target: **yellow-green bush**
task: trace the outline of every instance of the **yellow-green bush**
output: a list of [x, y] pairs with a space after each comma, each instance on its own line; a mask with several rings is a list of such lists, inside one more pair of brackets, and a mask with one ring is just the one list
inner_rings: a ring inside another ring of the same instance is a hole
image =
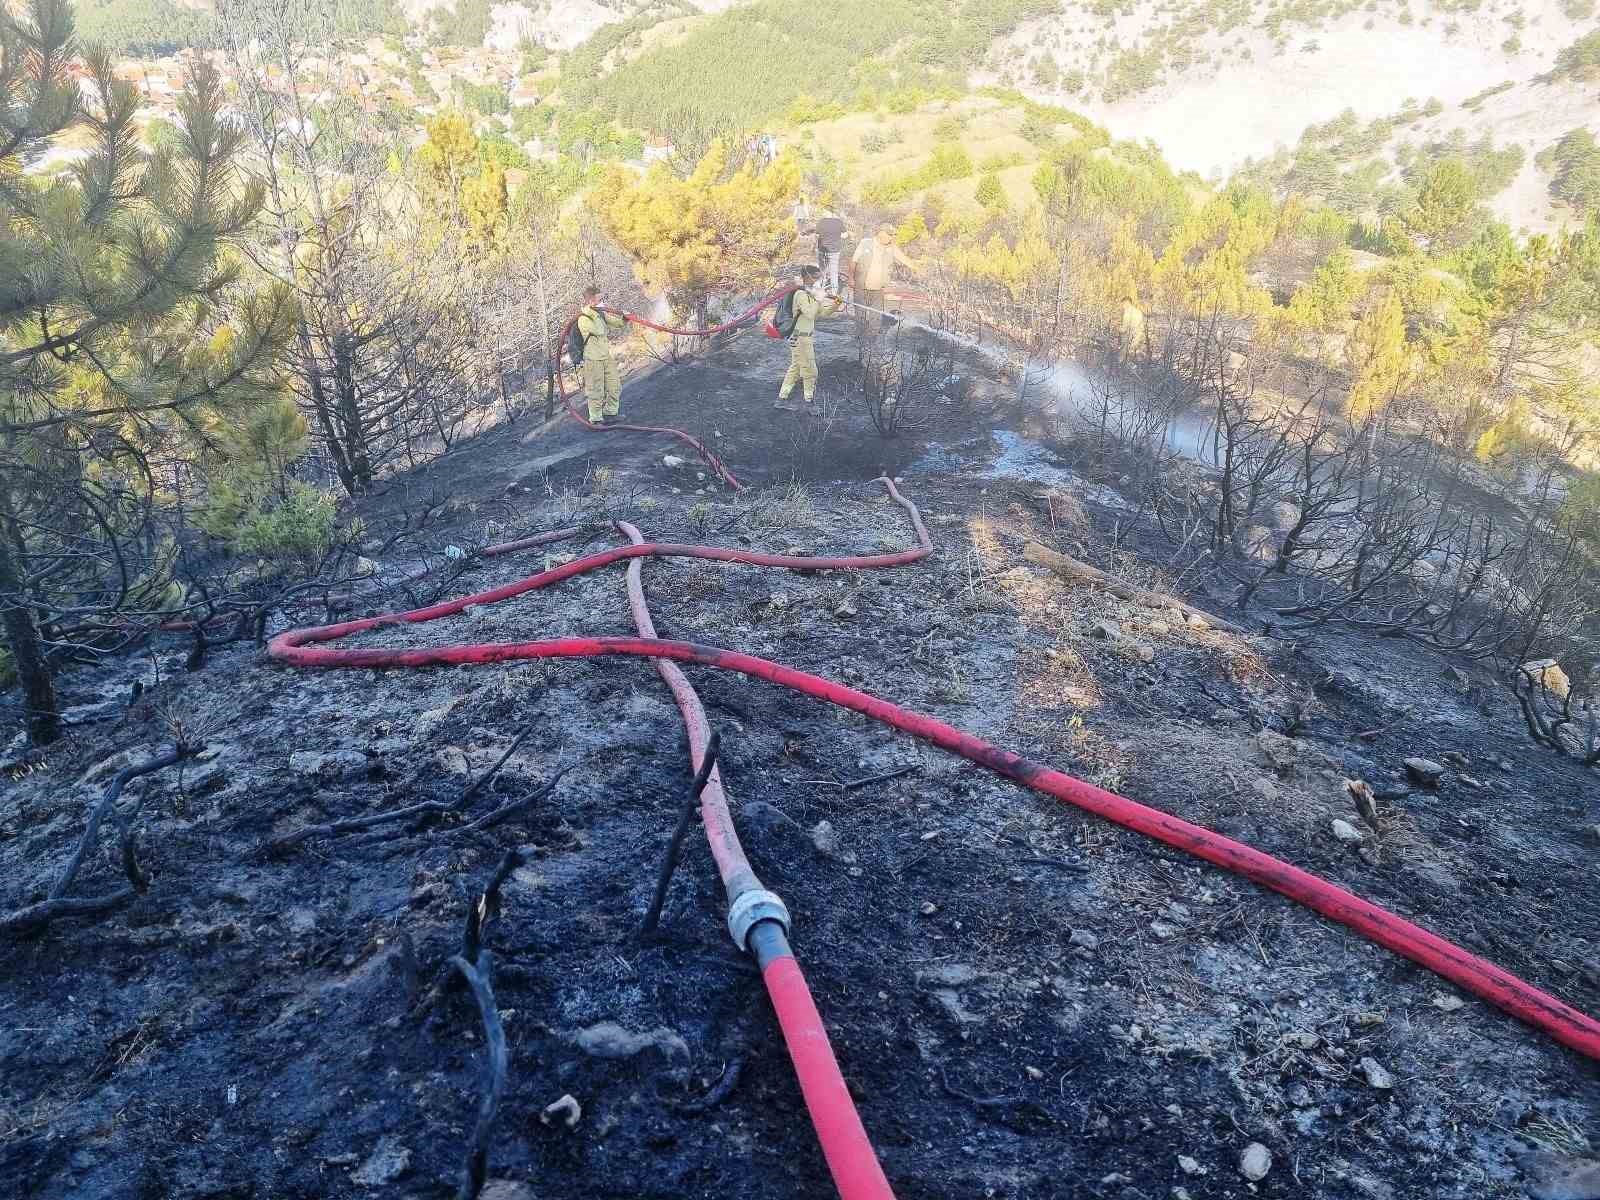
[[332, 547], [336, 531], [337, 503], [334, 494], [297, 481], [284, 497], [269, 505], [258, 505], [241, 520], [232, 539], [235, 551], [270, 559], [284, 559], [314, 562]]
[[924, 216], [921, 212], [913, 212], [902, 221], [896, 230], [895, 239], [897, 244], [903, 246], [911, 244], [923, 237], [929, 232]]
[[1588, 474], [1571, 485], [1561, 511], [1563, 518], [1571, 523], [1592, 554], [1600, 556], [1600, 475]]
[[942, 143], [936, 146], [929, 161], [906, 175], [878, 180], [863, 189], [863, 198], [873, 204], [893, 204], [903, 201], [915, 193], [938, 184], [968, 177], [974, 172], [970, 155], [959, 144]]
[[304, 452], [307, 444], [307, 425], [292, 401], [282, 400], [262, 406], [241, 426], [223, 425], [209, 432], [213, 448], [206, 458], [208, 481], [207, 497], [196, 523], [210, 535], [232, 541], [242, 522], [276, 493], [281, 495], [286, 489], [286, 472]]

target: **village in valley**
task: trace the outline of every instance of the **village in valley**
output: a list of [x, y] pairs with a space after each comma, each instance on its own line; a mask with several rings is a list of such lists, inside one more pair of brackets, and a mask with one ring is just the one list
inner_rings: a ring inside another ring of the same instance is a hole
[[[387, 36], [329, 45], [297, 61], [299, 96], [311, 105], [310, 122], [315, 125], [321, 112], [343, 108], [360, 111], [367, 136], [378, 130], [401, 150], [413, 150], [426, 141], [426, 120], [442, 111], [470, 112], [476, 134], [517, 148], [507, 176], [513, 190], [520, 181], [519, 160], [555, 162], [560, 154], [549, 134], [549, 112], [533, 117], [554, 86], [554, 73], [530, 71], [530, 55], [542, 60], [543, 52], [526, 46], [490, 44], [473, 47], [429, 46], [419, 34], [402, 38]], [[179, 124], [179, 104], [198, 62], [210, 63], [231, 91], [235, 68], [234, 57], [225, 49], [184, 47], [155, 57], [118, 57], [113, 76], [135, 87], [141, 99], [140, 116], [147, 144], [159, 138], [162, 127]], [[59, 145], [29, 167], [32, 173], [48, 174], [89, 156], [89, 146]], [[648, 162], [662, 154], [661, 148], [639, 143], [638, 160]], [[281, 85], [286, 72], [268, 63], [268, 79]], [[87, 99], [92, 82], [80, 66], [78, 74]]]

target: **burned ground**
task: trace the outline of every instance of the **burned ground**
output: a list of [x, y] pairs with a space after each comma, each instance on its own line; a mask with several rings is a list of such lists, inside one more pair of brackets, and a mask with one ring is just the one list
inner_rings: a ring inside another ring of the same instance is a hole
[[[43, 897], [112, 771], [167, 747], [173, 718], [207, 741], [199, 759], [128, 784], [149, 891], [102, 920], [67, 921], [0, 946], [0, 1193], [28, 1197], [434, 1197], [453, 1193], [481, 1088], [481, 1026], [464, 992], [415, 1015], [414, 1000], [460, 943], [466, 910], [508, 848], [523, 852], [486, 934], [512, 1065], [489, 1164], [499, 1195], [818, 1197], [832, 1192], [757, 974], [727, 941], [720, 887], [703, 840], [690, 840], [655, 941], [633, 938], [689, 777], [681, 720], [648, 663], [613, 659], [362, 673], [289, 671], [238, 645], [188, 675], [178, 640], [65, 681], [79, 703], [152, 685], [117, 721], [83, 727], [0, 798], [5, 909]], [[754, 488], [735, 498], [662, 437], [520, 423], [492, 431], [369, 503], [374, 537], [418, 494], [449, 495], [434, 534], [461, 546], [579, 523], [580, 537], [411, 584], [411, 601], [484, 589], [618, 540], [608, 521], [633, 520], [649, 537], [808, 552], [873, 553], [911, 543], [903, 513], [867, 478], [888, 468], [922, 508], [939, 553], [913, 568], [845, 575], [648, 560], [643, 577], [661, 635], [742, 649], [864, 688], [1297, 863], [1419, 921], [1592, 1013], [1600, 1011], [1600, 894], [1585, 830], [1600, 819], [1597, 775], [1527, 743], [1512, 697], [1489, 672], [1402, 644], [1327, 632], [1300, 646], [1232, 635], [1065, 583], [1022, 557], [1037, 538], [1150, 582], [1165, 558], [1107, 489], [1054, 464], [1013, 434], [976, 431], [960, 406], [939, 406], [923, 432], [885, 444], [847, 411], [824, 440], [769, 408], [782, 348], [747, 335], [704, 360], [654, 371], [624, 392], [630, 410], [706, 437]], [[689, 668], [724, 745], [724, 774], [754, 866], [795, 913], [795, 943], [867, 1127], [899, 1197], [1493, 1197], [1527, 1195], [1523, 1155], [1600, 1148], [1600, 1087], [1593, 1064], [1298, 906], [847, 713], [739, 676]], [[449, 620], [364, 634], [353, 645], [417, 645], [631, 631], [619, 566]], [[425, 823], [397, 838], [328, 836], [267, 856], [265, 843], [305, 826], [458, 795], [526, 730], [528, 737], [462, 817]], [[1379, 792], [1380, 826], [1356, 847], [1332, 836], [1334, 817], [1359, 824], [1344, 783], [1357, 777]], [[550, 796], [486, 831], [469, 819], [534, 792], [565, 768]], [[1436, 790], [1407, 785], [1403, 759], [1420, 754], [1449, 768]], [[84, 895], [116, 885], [117, 864], [102, 853], [83, 872]], [[1271, 1172], [1251, 1184], [1238, 1163], [1252, 1141], [1272, 1151]], [[565, 1094], [582, 1105], [575, 1129], [540, 1113]]]

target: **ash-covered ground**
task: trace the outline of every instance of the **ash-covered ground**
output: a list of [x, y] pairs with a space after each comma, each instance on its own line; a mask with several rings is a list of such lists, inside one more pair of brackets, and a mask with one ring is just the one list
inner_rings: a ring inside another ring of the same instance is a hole
[[[758, 975], [727, 939], [721, 890], [704, 841], [693, 831], [655, 940], [634, 938], [689, 780], [684, 732], [666, 689], [645, 660], [550, 661], [464, 668], [317, 673], [274, 666], [254, 647], [225, 647], [193, 674], [179, 638], [63, 681], [73, 704], [146, 692], [114, 720], [85, 725], [0, 794], [0, 911], [43, 899], [113, 772], [168, 748], [173, 719], [207, 743], [199, 759], [130, 782], [124, 794], [149, 890], [111, 913], [0, 942], [0, 1196], [106, 1199], [452, 1196], [483, 1084], [483, 1033], [470, 996], [456, 990], [418, 1015], [416, 1002], [460, 944], [467, 910], [508, 848], [523, 856], [484, 935], [510, 1051], [509, 1083], [489, 1155], [490, 1196], [813, 1198], [833, 1194]], [[1300, 646], [1231, 634], [1063, 581], [1022, 554], [1036, 540], [1151, 584], [1167, 555], [1104, 484], [1063, 467], [1013, 429], [979, 429], [973, 408], [1009, 387], [967, 361], [962, 401], [935, 406], [925, 430], [886, 443], [851, 411], [826, 430], [771, 409], [783, 348], [747, 335], [704, 359], [638, 376], [624, 392], [629, 413], [704, 436], [753, 487], [737, 497], [661, 436], [515, 424], [488, 433], [364, 507], [375, 540], [416, 495], [450, 494], [440, 538], [464, 546], [580, 523], [579, 538], [414, 582], [386, 608], [484, 589], [619, 541], [609, 522], [629, 519], [652, 538], [811, 553], [874, 553], [911, 545], [910, 525], [871, 477], [886, 468], [920, 506], [939, 551], [918, 566], [853, 574], [784, 572], [685, 560], [644, 562], [644, 582], [661, 636], [745, 650], [857, 686], [1264, 849], [1387, 905], [1592, 1013], [1600, 1013], [1598, 777], [1527, 742], [1511, 695], [1487, 671], [1402, 644], [1327, 632]], [[897, 1196], [1194, 1200], [1227, 1197], [1470, 1198], [1598, 1194], [1555, 1173], [1600, 1156], [1597, 1065], [1290, 902], [843, 711], [743, 677], [688, 667], [724, 748], [723, 772], [753, 864], [795, 914], [794, 945]], [[413, 646], [632, 631], [620, 565], [444, 621], [366, 633], [351, 645]], [[276, 855], [265, 844], [299, 829], [457, 797], [526, 731], [526, 740], [462, 812], [308, 840]], [[122, 880], [109, 825], [73, 892], [109, 892]], [[1353, 811], [1345, 780], [1365, 779], [1380, 795], [1376, 833]], [[548, 795], [486, 829], [471, 824], [564, 773]], [[1402, 763], [1420, 756], [1445, 768], [1437, 787], [1416, 786]], [[848, 339], [820, 338], [825, 371], [847, 371]]]

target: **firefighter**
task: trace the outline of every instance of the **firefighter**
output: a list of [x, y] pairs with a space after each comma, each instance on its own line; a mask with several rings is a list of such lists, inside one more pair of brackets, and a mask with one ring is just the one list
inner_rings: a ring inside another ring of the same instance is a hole
[[814, 346], [815, 323], [818, 316], [828, 316], [838, 311], [842, 302], [837, 296], [825, 297], [833, 302], [826, 306], [817, 294], [817, 285], [821, 275], [820, 268], [814, 264], [802, 267], [800, 278], [801, 288], [794, 293], [792, 302], [795, 319], [794, 331], [789, 340], [791, 345], [791, 361], [783, 381], [775, 408], [794, 411], [796, 407], [787, 401], [797, 382], [801, 385], [803, 397], [808, 410], [813, 401], [818, 375]]
[[604, 426], [615, 424], [619, 413], [621, 381], [609, 340], [611, 332], [624, 330], [627, 322], [621, 316], [599, 310], [600, 288], [591, 285], [583, 291], [584, 304], [577, 319], [577, 330], [583, 344], [582, 371], [589, 420], [592, 424]]

